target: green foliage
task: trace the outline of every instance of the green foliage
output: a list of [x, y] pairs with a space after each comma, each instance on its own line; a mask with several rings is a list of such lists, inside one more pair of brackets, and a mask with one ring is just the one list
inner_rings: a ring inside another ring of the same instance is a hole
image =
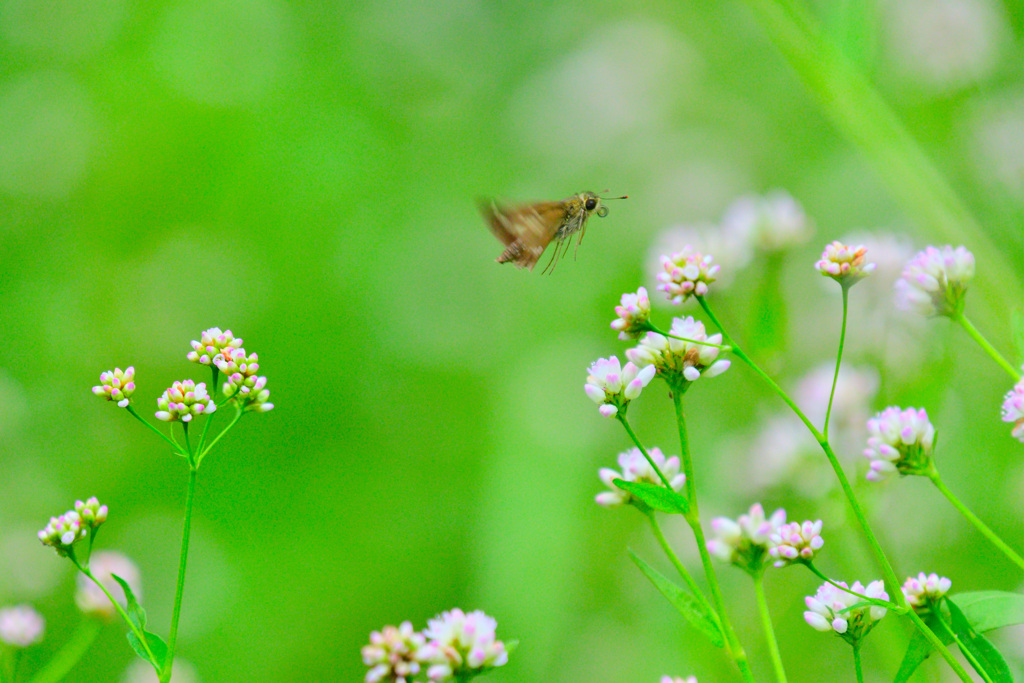
[[716, 647], [722, 648], [726, 645], [718, 624], [718, 620], [716, 615], [700, 601], [691, 594], [669, 580], [630, 550], [629, 556], [637, 566], [658, 590], [689, 623], [707, 636]]
[[685, 497], [677, 492], [662, 485], [645, 482], [631, 482], [621, 479], [616, 479], [612, 482], [619, 488], [626, 491], [639, 500], [633, 502], [643, 511], [648, 509], [671, 514], [685, 514], [688, 509], [688, 503]]

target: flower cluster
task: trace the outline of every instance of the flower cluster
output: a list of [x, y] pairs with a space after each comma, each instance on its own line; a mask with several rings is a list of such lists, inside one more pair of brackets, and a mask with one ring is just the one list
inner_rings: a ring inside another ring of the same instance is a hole
[[778, 533], [786, 521], [786, 513], [784, 509], [778, 509], [766, 520], [764, 509], [759, 502], [750, 507], [749, 514], [742, 515], [735, 521], [725, 517], [719, 517], [712, 520], [711, 527], [715, 537], [707, 542], [706, 547], [710, 553], [721, 560], [729, 562], [755, 575], [762, 567], [771, 545], [771, 535]]
[[600, 406], [599, 411], [604, 417], [613, 417], [626, 407], [630, 401], [638, 397], [643, 389], [654, 377], [656, 370], [652, 365], [641, 369], [629, 361], [623, 368], [615, 355], [605, 359], [599, 359], [588, 368], [588, 376], [584, 389], [587, 395]]
[[19, 648], [29, 647], [42, 639], [45, 627], [45, 619], [34, 609], [28, 605], [19, 605], [0, 609], [0, 642]]
[[941, 248], [930, 246], [918, 253], [908, 262], [895, 286], [897, 306], [903, 310], [914, 311], [927, 316], [954, 316], [962, 313], [967, 285], [974, 276], [975, 268], [974, 256], [963, 245], [956, 248], [948, 245]]
[[897, 471], [903, 474], [925, 474], [930, 467], [935, 438], [935, 431], [929, 420], [925, 410], [909, 408], [904, 411], [895, 406], [890, 406], [866, 422], [869, 436], [864, 455], [871, 460], [866, 478], [871, 481], [880, 481]]
[[216, 405], [207, 393], [205, 382], [197, 384], [192, 380], [175, 381], [170, 388], [165, 390], [157, 401], [159, 410], [154, 414], [158, 419], [166, 422], [181, 421], [187, 423], [196, 415], [215, 413]]
[[651, 312], [651, 305], [646, 288], [640, 286], [636, 294], [628, 293], [623, 294], [620, 301], [620, 305], [615, 307], [615, 312], [618, 317], [611, 322], [611, 328], [619, 333], [619, 339], [625, 341], [638, 338], [649, 329], [649, 320]]
[[205, 365], [215, 364], [216, 357], [241, 347], [243, 343], [242, 338], [235, 338], [230, 330], [224, 331], [216, 327], [202, 332], [200, 340], [190, 342], [193, 350], [187, 354], [188, 360]]
[[[111, 576], [116, 575], [127, 582], [136, 598], [141, 600], [141, 573], [137, 566], [129, 559], [120, 553], [112, 552], [98, 552], [90, 557], [89, 564], [90, 572], [122, 606], [126, 607], [126, 598], [123, 588]], [[82, 612], [95, 616], [108, 617], [114, 616], [116, 610], [102, 589], [84, 574], [80, 572], [77, 576], [77, 590], [75, 598], [76, 604]]]
[[96, 395], [104, 398], [109, 401], [116, 401], [118, 406], [124, 408], [128, 406], [130, 397], [135, 390], [134, 377], [134, 367], [130, 366], [125, 370], [116, 367], [113, 371], [104, 371], [100, 376], [101, 384], [93, 387], [92, 392]]
[[728, 369], [731, 361], [724, 359], [716, 360], [721, 349], [700, 342], [721, 345], [722, 334], [707, 335], [703, 323], [690, 317], [674, 319], [670, 329], [671, 338], [655, 332], [648, 332], [637, 347], [626, 351], [627, 357], [638, 366], [645, 367], [652, 365], [657, 369], [657, 373], [673, 385], [695, 381], [702, 376], [713, 377]]
[[877, 580], [869, 583], [866, 587], [855, 581], [851, 588], [844, 582], [837, 582], [838, 585], [849, 589], [850, 593], [829, 583], [823, 584], [813, 597], [806, 597], [805, 602], [809, 611], [804, 612], [804, 618], [811, 627], [822, 632], [834, 631], [852, 645], [856, 645], [886, 614], [886, 608], [865, 601], [860, 595], [870, 598], [887, 601], [889, 597], [884, 588], [883, 581]]
[[46, 527], [37, 534], [40, 541], [44, 544], [55, 548], [59, 555], [66, 555], [76, 541], [88, 537], [90, 530], [95, 530], [106, 521], [108, 514], [108, 509], [106, 505], [101, 505], [96, 497], [92, 497], [84, 502], [80, 500], [75, 502], [74, 508], [57, 517], [52, 517]]
[[364, 662], [370, 669], [365, 678], [366, 683], [385, 681], [396, 683], [409, 683], [426, 667], [426, 679], [432, 682], [462, 680], [507, 663], [508, 654], [504, 643], [496, 639], [496, 621], [480, 610], [466, 613], [458, 608], [444, 612], [428, 622], [428, 627], [421, 632], [414, 632], [410, 622], [403, 622], [399, 627], [389, 626], [370, 635], [371, 642], [361, 650]]
[[820, 534], [823, 524], [821, 520], [815, 521], [794, 522], [780, 525], [769, 537], [769, 555], [775, 559], [774, 567], [782, 567], [792, 564], [799, 564], [812, 559], [817, 551], [823, 546], [824, 542]]
[[[614, 480], [619, 479], [629, 482], [642, 482], [664, 486], [664, 482], [637, 447], [619, 454], [617, 460], [622, 472], [603, 467], [599, 472], [599, 478], [610, 490], [597, 494], [595, 500], [598, 504], [608, 508], [618, 507], [630, 503], [634, 500], [630, 493], [615, 486]], [[654, 447], [649, 450], [649, 455], [657, 467], [669, 482], [673, 490], [680, 491], [684, 486], [686, 479], [684, 474], [680, 473], [680, 460], [676, 455], [666, 459], [660, 448]]]
[[1001, 416], [1003, 421], [1014, 425], [1011, 432], [1012, 436], [1022, 442], [1024, 442], [1024, 380], [1021, 380], [1005, 395], [1002, 406], [1002, 411]]
[[909, 577], [902, 586], [901, 590], [908, 604], [919, 614], [925, 614], [931, 612], [951, 588], [951, 580], [933, 573], [927, 575], [922, 572], [916, 577]]
[[704, 296], [708, 290], [708, 285], [714, 282], [720, 269], [719, 265], [712, 265], [713, 257], [704, 255], [687, 244], [682, 250], [669, 256], [663, 255], [661, 261], [663, 272], [658, 274], [658, 289], [666, 294], [669, 300], [674, 304], [681, 304], [692, 296]]
[[838, 241], [834, 241], [827, 245], [820, 260], [815, 263], [815, 268], [823, 275], [834, 279], [846, 287], [850, 286], [866, 276], [876, 268], [876, 264], [864, 262], [867, 249], [863, 244], [852, 248]]

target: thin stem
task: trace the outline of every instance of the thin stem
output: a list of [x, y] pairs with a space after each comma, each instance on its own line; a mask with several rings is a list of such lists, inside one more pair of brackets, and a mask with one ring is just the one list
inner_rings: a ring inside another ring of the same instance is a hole
[[992, 683], [992, 679], [987, 672], [981, 665], [973, 655], [969, 648], [965, 647], [961, 642], [959, 637], [942, 618], [937, 615], [934, 621], [939, 623], [944, 632], [952, 641], [956, 643], [964, 657], [970, 662], [972, 666], [982, 677], [986, 683]]
[[828, 439], [828, 428], [842, 359], [845, 341], [848, 313], [848, 286], [841, 286], [843, 307], [840, 339], [834, 374], [826, 415], [822, 432], [825, 438]]
[[689, 572], [679, 559], [674, 550], [664, 537], [653, 511], [649, 511], [647, 515], [653, 530], [655, 536], [666, 555], [697, 599], [700, 600], [709, 611], [713, 611], [710, 604]]
[[232, 420], [214, 439], [211, 443], [204, 448], [198, 456], [196, 462], [196, 466], [197, 468], [205, 457], [214, 447], [225, 434], [232, 429], [241, 418], [244, 412], [240, 407], [237, 407], [235, 416]]
[[936, 469], [933, 467], [927, 475], [936, 487], [956, 509], [1008, 558], [1020, 568], [1024, 570], [1024, 559], [1004, 542], [996, 533], [983, 522], [970, 510], [949, 490], [941, 479]]
[[79, 662], [96, 639], [102, 623], [96, 619], [86, 619], [80, 623], [76, 630], [51, 659], [30, 681], [30, 683], [57, 683], [65, 678], [74, 666]]
[[1008, 373], [1013, 379], [1015, 383], [1021, 379], [1021, 373], [1002, 356], [988, 341], [963, 313], [959, 312], [950, 316], [953, 320], [961, 325], [964, 329], [994, 361]]
[[126, 410], [148, 428], [173, 447], [176, 453], [181, 453], [181, 447], [172, 439], [144, 419], [135, 411], [133, 406], [130, 403], [126, 408]]
[[132, 620], [121, 605], [110, 593], [106, 586], [93, 575], [88, 567], [84, 567], [79, 564], [76, 559], [69, 555], [80, 571], [98, 586], [108, 599], [129, 628], [139, 641], [149, 657], [151, 663], [156, 661], [144, 633]]
[[764, 574], [762, 570], [753, 574], [754, 587], [763, 630], [769, 647], [769, 651], [777, 683], [786, 683], [786, 677], [772, 623], [769, 609], [764, 588]]
[[899, 614], [905, 613], [908, 610], [897, 605], [888, 601], [870, 597], [856, 592], [841, 584], [836, 582], [829, 578], [819, 570], [809, 560], [802, 563], [816, 575], [830, 585], [858, 598], [868, 603], [874, 604]]
[[647, 324], [647, 328], [651, 331], [666, 337], [686, 342], [697, 345], [710, 347], [725, 351], [730, 350], [728, 345], [724, 344], [717, 344], [711, 343], [705, 340], [697, 340], [675, 335], [660, 329], [649, 322]]
[[860, 652], [862, 644], [858, 643], [852, 646], [853, 651], [856, 681], [859, 683], [863, 683], [863, 673]]
[[625, 415], [620, 411], [616, 416], [627, 432], [631, 439], [657, 474], [667, 489], [674, 491], [668, 479], [653, 460], [631, 427]]
[[682, 391], [680, 386], [671, 386], [675, 409], [680, 442], [682, 463], [686, 477], [686, 484], [689, 507], [684, 516], [693, 531], [705, 574], [728, 648], [745, 680], [750, 681], [754, 680], [744, 651], [726, 614], [724, 598], [720, 589], [700, 522], [696, 487], [692, 459], [690, 453], [682, 399]]
[[189, 476], [186, 498], [184, 522], [178, 574], [171, 624], [168, 641], [168, 649], [163, 669], [159, 673], [159, 679], [161, 683], [167, 683], [170, 679], [175, 651], [185, 578], [189, 544], [191, 520], [194, 504], [194, 497], [198, 470], [191, 466]]

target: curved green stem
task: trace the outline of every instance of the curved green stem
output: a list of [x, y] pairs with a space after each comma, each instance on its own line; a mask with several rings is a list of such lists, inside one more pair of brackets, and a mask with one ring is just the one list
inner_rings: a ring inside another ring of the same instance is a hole
[[44, 667], [38, 671], [34, 677], [30, 679], [30, 683], [57, 683], [62, 680], [81, 659], [89, 648], [95, 641], [102, 623], [96, 619], [85, 619], [79, 625], [71, 636]]
[[969, 509], [949, 490], [941, 479], [938, 472], [933, 466], [927, 475], [936, 487], [957, 510], [1008, 558], [1020, 568], [1024, 570], [1024, 559], [1004, 542], [1000, 537]]
[[181, 447], [172, 439], [144, 419], [135, 411], [133, 406], [130, 403], [126, 408], [126, 410], [148, 428], [165, 441], [178, 453], [181, 454]]
[[1012, 377], [1015, 383], [1021, 379], [1021, 373], [1002, 356], [988, 341], [961, 311], [961, 312], [950, 315], [951, 319], [961, 325], [964, 329], [987, 354]]
[[697, 345], [710, 347], [725, 351], [731, 350], [727, 344], [717, 344], [711, 343], [705, 340], [696, 340], [678, 336], [662, 330], [659, 328], [648, 322], [647, 329], [663, 336]]
[[991, 678], [984, 668], [973, 655], [969, 648], [965, 647], [961, 642], [959, 637], [942, 618], [936, 615], [934, 621], [941, 625], [942, 630], [952, 641], [956, 643], [961, 652], [973, 667], [982, 677], [986, 683], [993, 683]]
[[679, 559], [674, 550], [665, 538], [656, 519], [654, 511], [648, 511], [646, 515], [650, 522], [654, 534], [659, 544], [672, 564], [683, 579], [694, 595], [709, 611], [713, 613], [713, 609], [705, 596], [689, 572]]
[[240, 407], [236, 407], [236, 414], [230, 423], [204, 448], [198, 456], [196, 462], [196, 467], [198, 467], [207, 454], [211, 451], [223, 436], [234, 427], [241, 418], [244, 412]]
[[170, 680], [175, 652], [185, 578], [189, 544], [191, 520], [194, 504], [194, 497], [198, 470], [193, 467], [190, 467], [186, 498], [184, 522], [178, 574], [166, 659], [163, 668], [159, 673], [159, 683], [166, 683]]
[[692, 459], [690, 453], [682, 399], [682, 386], [671, 386], [680, 441], [682, 463], [685, 475], [689, 509], [684, 515], [694, 534], [707, 581], [729, 651], [745, 680], [754, 681], [745, 652], [740, 644], [726, 612], [724, 599], [714, 569], [700, 522], [696, 487]]
[[879, 606], [898, 614], [905, 614], [908, 610], [888, 601], [870, 597], [856, 592], [841, 584], [836, 582], [829, 578], [819, 570], [809, 560], [801, 563], [820, 578], [830, 585], [858, 598], [865, 602]]
[[859, 683], [863, 683], [863, 673], [860, 653], [861, 645], [859, 642], [852, 647], [853, 651], [856, 681]]
[[129, 628], [141, 644], [148, 656], [151, 663], [157, 661], [149, 646], [149, 642], [144, 633], [132, 620], [118, 601], [111, 595], [106, 586], [93, 575], [88, 567], [80, 565], [74, 557], [70, 555], [69, 556], [79, 570], [98, 586], [108, 599]]
[[668, 479], [653, 460], [631, 427], [626, 417], [621, 410], [615, 415], [623, 426], [634, 443], [661, 480], [666, 488], [672, 491], [674, 490]]
[[833, 380], [830, 393], [826, 415], [822, 431], [823, 436], [827, 439], [829, 423], [843, 354], [847, 324], [848, 312], [848, 286], [841, 286], [843, 307], [841, 329], [839, 344]]
[[764, 574], [762, 570], [753, 574], [754, 587], [763, 630], [769, 647], [769, 651], [777, 683], [786, 683], [786, 676], [774, 631], [764, 589], [763, 580]]

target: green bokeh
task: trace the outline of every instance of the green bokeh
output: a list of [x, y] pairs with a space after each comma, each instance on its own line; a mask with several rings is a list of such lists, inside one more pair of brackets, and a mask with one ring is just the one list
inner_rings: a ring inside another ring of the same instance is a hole
[[[205, 681], [361, 681], [360, 649], [374, 628], [408, 619], [417, 624], [450, 607], [486, 610], [520, 647], [493, 681], [641, 683], [669, 674], [728, 681], [730, 666], [654, 592], [627, 558], [627, 545], [668, 572], [639, 514], [596, 507], [597, 472], [628, 444], [613, 422], [600, 418], [581, 390], [588, 363], [624, 349], [607, 328], [620, 293], [652, 282], [646, 252], [659, 232], [673, 224], [717, 219], [737, 195], [782, 187], [799, 199], [818, 227], [813, 240], [780, 260], [778, 289], [765, 293], [764, 261], [750, 265], [715, 303], [740, 339], [751, 341], [790, 387], [834, 352], [838, 299], [810, 268], [822, 244], [856, 230], [899, 230], [921, 248], [931, 240], [929, 226], [903, 210], [865, 158], [833, 128], [743, 3], [339, 3], [191, 0], [179, 4], [0, 0], [0, 604], [31, 601], [48, 617], [47, 639], [25, 658], [30, 667], [57, 649], [76, 623], [71, 566], [37, 544], [33, 533], [77, 499], [96, 494], [112, 510], [100, 544], [130, 554], [144, 571], [144, 600], [156, 632], [167, 632], [187, 470], [150, 433], [88, 392], [102, 370], [135, 365], [140, 413], [175, 379], [208, 377], [185, 360], [189, 341], [211, 325], [231, 328], [260, 359], [276, 409], [245, 420], [203, 464], [179, 648]], [[817, 8], [833, 35], [865, 68], [1019, 273], [1023, 267], [1024, 113], [1020, 15], [996, 2], [965, 2], [981, 19], [979, 48], [965, 56], [956, 35], [932, 50], [951, 59], [946, 73], [919, 55], [894, 4], [852, 19], [837, 2]], [[914, 342], [930, 349], [918, 367], [887, 364], [873, 407], [925, 405], [940, 431], [940, 466], [950, 486], [1014, 547], [1024, 546], [1022, 452], [997, 415], [1008, 378], [945, 320], [928, 323]], [[782, 407], [740, 366], [687, 394], [704, 516], [736, 515], [756, 500], [825, 521], [827, 554], [820, 568], [848, 581], [877, 578], [830, 479], [815, 497], [786, 486], [752, 492], [747, 469], [764, 454], [749, 450], [762, 421]], [[1023, 577], [919, 480], [859, 487], [899, 572], [939, 571], [959, 590], [1019, 589]], [[604, 188], [631, 196], [591, 223], [585, 245], [548, 277], [496, 265], [500, 247], [476, 215], [477, 196], [543, 200]], [[792, 568], [767, 576], [769, 598], [791, 682], [851, 677], [848, 646], [803, 624], [803, 600], [820, 582]], [[759, 681], [771, 675], [748, 580], [723, 568], [723, 586]], [[132, 657], [119, 626], [111, 625], [68, 681], [118, 681]], [[631, 414], [644, 437], [675, 453], [670, 403], [657, 384]], [[904, 628], [890, 618], [864, 646], [868, 670], [894, 672]], [[1014, 364], [1008, 311], [973, 293], [967, 309]], [[786, 312], [786, 337], [759, 335], [760, 306]], [[699, 565], [686, 526], [668, 523], [667, 534], [693, 569]], [[853, 363], [870, 360], [873, 340], [852, 320]], [[864, 470], [855, 448], [845, 454], [849, 472]]]

